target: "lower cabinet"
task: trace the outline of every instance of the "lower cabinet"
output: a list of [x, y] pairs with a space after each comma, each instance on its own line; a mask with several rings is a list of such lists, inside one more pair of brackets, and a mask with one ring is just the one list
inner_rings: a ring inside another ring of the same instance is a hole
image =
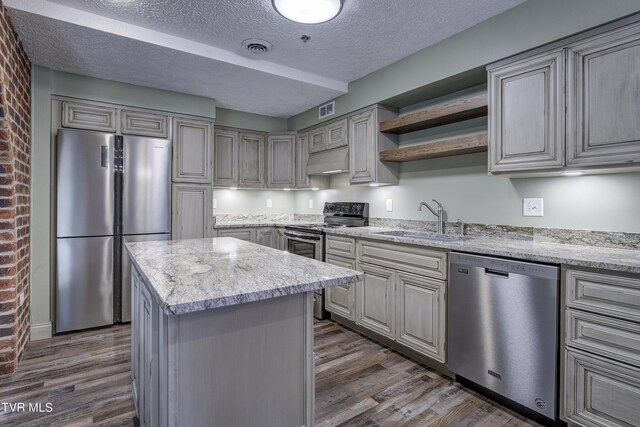
[[326, 262], [339, 266], [358, 270], [364, 273], [364, 281], [356, 285], [331, 287], [325, 290], [325, 304], [328, 311], [365, 329], [392, 340], [404, 347], [441, 363], [446, 363], [446, 290], [447, 286], [446, 277], [447, 255], [445, 251], [415, 246], [375, 242], [339, 236], [328, 235], [326, 245], [327, 249]]
[[245, 241], [252, 242], [256, 242], [256, 232], [255, 228], [237, 228], [231, 229], [219, 229], [217, 232], [217, 237], [230, 237]]
[[257, 228], [256, 233], [256, 243], [260, 245], [275, 248], [276, 241], [275, 236], [276, 230], [272, 227], [265, 228]]
[[211, 236], [211, 224], [210, 220], [212, 216], [212, 188], [210, 184], [172, 184], [172, 236], [173, 240], [203, 238]]
[[356, 323], [369, 329], [379, 334], [390, 338], [394, 338], [395, 328], [394, 316], [395, 312], [394, 296], [395, 274], [393, 270], [366, 264], [358, 264], [358, 270], [363, 272], [365, 277], [363, 283], [356, 285]]
[[272, 227], [239, 227], [237, 228], [219, 228], [215, 234], [218, 237], [231, 237], [269, 247], [277, 249], [283, 249], [284, 243], [284, 229]]
[[566, 406], [564, 411], [568, 414], [566, 418], [568, 422], [584, 426], [640, 426], [640, 369], [625, 364], [614, 362], [608, 359], [573, 350], [566, 351], [565, 380]]
[[286, 246], [284, 233], [284, 229], [285, 228], [280, 227], [276, 228], [276, 239], [275, 248], [281, 250], [287, 250]]

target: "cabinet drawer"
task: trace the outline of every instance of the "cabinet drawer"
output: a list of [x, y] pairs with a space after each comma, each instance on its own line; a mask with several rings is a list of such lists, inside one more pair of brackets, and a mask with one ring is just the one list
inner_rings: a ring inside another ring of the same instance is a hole
[[116, 132], [116, 109], [108, 107], [97, 105], [69, 102], [62, 102], [62, 127], [110, 132]]
[[567, 287], [566, 306], [602, 314], [640, 322], [640, 279], [576, 270], [567, 269], [565, 278]]
[[385, 243], [362, 240], [357, 245], [358, 261], [388, 267], [398, 270], [440, 279], [446, 279], [447, 275], [447, 253], [443, 251], [439, 251], [415, 246]]
[[585, 354], [581, 352], [571, 350], [566, 352], [565, 387], [565, 420], [584, 426], [640, 426], [640, 370], [624, 364], [610, 361], [606, 359]]
[[327, 236], [326, 241], [326, 253], [354, 259], [356, 255], [356, 244], [354, 238], [338, 236]]
[[638, 366], [640, 366], [640, 324], [632, 323], [593, 314], [571, 310], [567, 310], [567, 322], [566, 345], [574, 347]]

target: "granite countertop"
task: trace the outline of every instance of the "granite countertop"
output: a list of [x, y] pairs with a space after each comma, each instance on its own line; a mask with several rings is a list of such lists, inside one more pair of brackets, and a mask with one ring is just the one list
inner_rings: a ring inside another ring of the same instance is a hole
[[324, 222], [297, 220], [281, 220], [277, 221], [269, 220], [264, 221], [246, 220], [241, 221], [231, 222], [216, 222], [213, 227], [214, 229], [233, 228], [241, 228], [264, 227], [283, 227], [291, 225], [302, 225], [317, 224], [321, 224]]
[[[474, 236], [465, 236], [460, 240], [429, 240], [376, 234], [382, 232], [399, 231], [395, 229], [372, 227], [355, 227], [353, 228], [325, 228], [327, 234], [350, 236], [354, 237], [447, 249], [455, 251], [486, 255], [493, 255], [553, 264], [564, 264], [633, 273], [640, 273], [640, 250], [634, 249], [622, 249], [585, 245], [564, 244], [533, 239], [529, 240]], [[454, 234], [448, 237], [455, 238]]]
[[144, 281], [149, 284], [156, 299], [165, 313], [177, 315], [321, 289], [328, 287], [354, 283], [363, 279], [362, 273], [270, 248], [232, 238], [206, 238], [189, 240], [127, 243], [126, 246], [134, 264], [143, 277]]

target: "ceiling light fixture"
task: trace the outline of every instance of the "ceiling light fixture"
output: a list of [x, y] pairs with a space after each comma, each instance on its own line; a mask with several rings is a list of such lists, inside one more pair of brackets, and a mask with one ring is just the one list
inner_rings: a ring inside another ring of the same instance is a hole
[[336, 17], [342, 9], [342, 0], [272, 0], [273, 7], [277, 12], [285, 18], [298, 23], [307, 24], [316, 24], [326, 22]]

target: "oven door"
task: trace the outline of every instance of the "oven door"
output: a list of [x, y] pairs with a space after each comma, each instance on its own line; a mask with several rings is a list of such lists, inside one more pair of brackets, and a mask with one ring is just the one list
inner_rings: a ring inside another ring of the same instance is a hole
[[323, 235], [304, 233], [296, 231], [289, 231], [285, 230], [284, 237], [285, 235], [285, 245], [286, 251], [294, 254], [321, 261], [323, 260]]

